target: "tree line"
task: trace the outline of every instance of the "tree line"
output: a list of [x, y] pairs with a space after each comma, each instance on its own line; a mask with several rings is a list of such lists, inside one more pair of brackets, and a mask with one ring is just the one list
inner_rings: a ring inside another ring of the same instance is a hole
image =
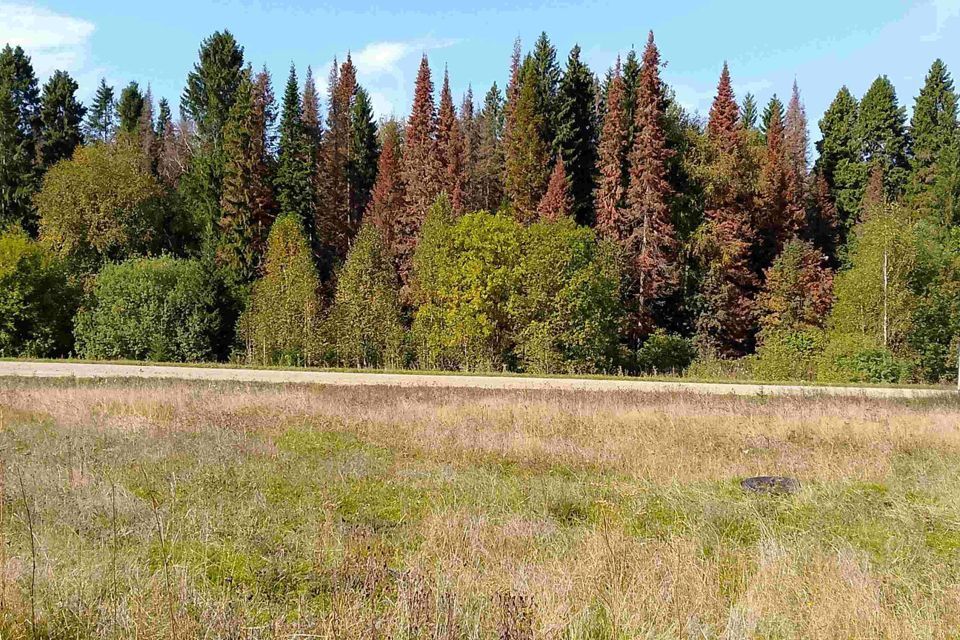
[[707, 118], [685, 111], [661, 76], [663, 63], [653, 36], [599, 76], [586, 66], [576, 45], [562, 64], [546, 33], [527, 51], [516, 41], [504, 90], [494, 83], [476, 105], [471, 88], [455, 103], [445, 70], [438, 96], [428, 57], [421, 58], [409, 116], [377, 120], [351, 58], [332, 64], [323, 101], [309, 67], [301, 80], [293, 64], [278, 100], [268, 69], [254, 70], [229, 30], [205, 38], [185, 84], [176, 121], [168, 101], [131, 82], [118, 93], [103, 80], [88, 107], [76, 100], [77, 82], [59, 70], [40, 88], [26, 51], [6, 46], [0, 57], [0, 355], [199, 361], [230, 360], [266, 364], [590, 373], [631, 372], [842, 381], [942, 381], [955, 369], [960, 323], [960, 133], [954, 84], [942, 60], [933, 61], [909, 118], [887, 76], [879, 76], [859, 99], [843, 86], [821, 119], [814, 163], [801, 93], [795, 82], [784, 104], [775, 94], [762, 108], [750, 93], [738, 101], [725, 63]]

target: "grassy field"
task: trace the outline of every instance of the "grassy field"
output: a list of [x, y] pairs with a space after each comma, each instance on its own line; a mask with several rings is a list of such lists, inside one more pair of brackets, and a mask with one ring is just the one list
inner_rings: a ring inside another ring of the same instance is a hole
[[[261, 386], [153, 381], [88, 383], [0, 379], [0, 637], [107, 638], [597, 638], [950, 638], [960, 634], [960, 403], [954, 399], [922, 402], [700, 396]], [[804, 486], [791, 497], [748, 496], [738, 488], [742, 477], [769, 473], [794, 475]]]

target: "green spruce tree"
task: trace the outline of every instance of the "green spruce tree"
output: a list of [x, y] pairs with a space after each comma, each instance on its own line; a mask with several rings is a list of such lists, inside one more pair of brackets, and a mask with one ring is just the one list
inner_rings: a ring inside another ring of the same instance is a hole
[[76, 98], [77, 84], [66, 71], [57, 70], [43, 87], [41, 114], [43, 133], [40, 149], [40, 156], [45, 167], [51, 166], [60, 160], [71, 157], [75, 148], [83, 142], [81, 127], [86, 110]]
[[593, 92], [593, 75], [588, 68], [580, 59], [580, 46], [575, 46], [570, 52], [565, 71], [559, 87], [556, 143], [569, 181], [573, 204], [573, 216], [580, 224], [589, 224], [592, 220], [592, 203], [597, 159], [596, 142], [597, 133], [594, 110], [596, 98]]

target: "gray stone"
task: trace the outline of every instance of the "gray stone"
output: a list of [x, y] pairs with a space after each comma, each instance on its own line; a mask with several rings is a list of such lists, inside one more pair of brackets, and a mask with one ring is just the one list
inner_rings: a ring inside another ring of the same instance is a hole
[[758, 476], [744, 479], [741, 483], [742, 489], [747, 492], [758, 494], [781, 495], [793, 494], [799, 491], [800, 487], [800, 482], [794, 478], [778, 476]]

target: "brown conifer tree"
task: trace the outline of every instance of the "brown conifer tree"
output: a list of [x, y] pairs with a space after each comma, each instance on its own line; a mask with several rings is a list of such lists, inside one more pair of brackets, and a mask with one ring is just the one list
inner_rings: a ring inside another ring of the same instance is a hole
[[401, 174], [401, 153], [400, 124], [393, 119], [383, 124], [382, 131], [381, 151], [378, 161], [378, 172], [365, 217], [375, 227], [379, 230], [391, 259], [396, 260], [401, 253], [397, 241], [397, 226], [403, 214], [405, 206], [405, 196]]
[[741, 356], [752, 350], [756, 332], [754, 304], [758, 281], [751, 259], [751, 250], [756, 234], [752, 221], [755, 207], [753, 189], [749, 179], [749, 156], [745, 144], [745, 131], [739, 122], [739, 110], [732, 88], [728, 67], [725, 62], [711, 110], [707, 130], [708, 159], [706, 170], [710, 184], [706, 204], [706, 221], [700, 253], [707, 265], [703, 286], [704, 309], [697, 321], [698, 343], [704, 352], [723, 357]]
[[477, 118], [473, 98], [472, 87], [468, 86], [463, 98], [459, 112], [459, 126], [463, 136], [463, 192], [464, 210], [473, 211], [484, 207], [480, 202], [479, 187], [480, 181], [479, 174], [479, 152], [481, 141], [481, 132], [480, 123]]
[[783, 115], [780, 109], [780, 103], [772, 100], [768, 109], [769, 117], [766, 132], [766, 150], [763, 161], [760, 180], [760, 209], [757, 222], [759, 237], [755, 252], [755, 271], [759, 274], [769, 267], [780, 252], [784, 243], [796, 230], [789, 224], [787, 192], [788, 172], [784, 135]]
[[336, 59], [329, 75], [327, 120], [319, 155], [317, 227], [321, 245], [321, 262], [328, 276], [335, 264], [345, 259], [350, 240], [356, 232], [359, 221], [352, 220], [350, 208], [350, 191], [347, 175], [351, 132], [350, 111], [351, 101], [356, 90], [356, 72], [349, 53], [346, 59], [338, 68]]
[[453, 102], [449, 81], [449, 75], [445, 69], [439, 109], [437, 137], [437, 155], [440, 166], [441, 176], [441, 189], [449, 195], [454, 213], [458, 214], [462, 212], [464, 207], [464, 137]]
[[669, 294], [678, 282], [678, 244], [671, 214], [670, 201], [673, 191], [668, 179], [667, 163], [674, 153], [667, 146], [664, 122], [663, 88], [659, 75], [660, 57], [651, 31], [644, 51], [635, 96], [634, 138], [629, 155], [629, 181], [626, 206], [616, 233], [626, 256], [630, 286], [628, 292], [634, 332], [637, 337], [647, 336], [655, 327], [656, 321], [652, 308], [653, 303]]
[[572, 216], [573, 200], [569, 180], [566, 173], [562, 157], [558, 155], [552, 171], [546, 192], [538, 205], [538, 213], [540, 220], [549, 221], [557, 221]]
[[596, 226], [601, 235], [615, 242], [619, 240], [619, 229], [623, 227], [621, 219], [625, 205], [625, 168], [627, 164], [629, 124], [626, 120], [625, 103], [625, 85], [618, 58], [610, 80], [606, 104], [606, 110], [601, 131], [598, 149], [598, 162], [599, 176], [595, 193]]
[[808, 136], [805, 110], [800, 100], [799, 88], [794, 81], [791, 98], [786, 111], [784, 130], [784, 146], [786, 173], [786, 183], [785, 188], [787, 227], [791, 235], [802, 234], [805, 224], [808, 163]]
[[441, 168], [437, 152], [437, 114], [434, 101], [434, 88], [427, 56], [423, 55], [417, 76], [412, 110], [407, 122], [401, 166], [401, 174], [405, 191], [405, 207], [396, 224], [396, 244], [400, 267], [400, 275], [406, 285], [410, 275], [412, 255], [418, 241], [419, 232], [427, 211], [441, 190]]

